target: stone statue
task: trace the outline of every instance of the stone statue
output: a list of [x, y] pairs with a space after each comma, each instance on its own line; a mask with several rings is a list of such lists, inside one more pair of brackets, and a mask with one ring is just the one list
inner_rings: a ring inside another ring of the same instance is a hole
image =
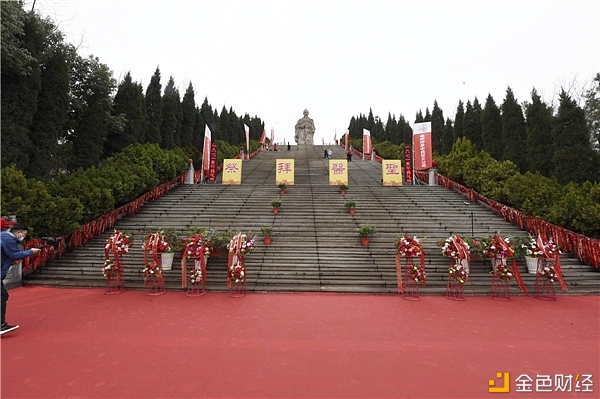
[[315, 127], [313, 119], [308, 117], [309, 112], [305, 109], [303, 113], [304, 117], [298, 120], [295, 126], [295, 140], [298, 145], [314, 145], [313, 139], [315, 131]]

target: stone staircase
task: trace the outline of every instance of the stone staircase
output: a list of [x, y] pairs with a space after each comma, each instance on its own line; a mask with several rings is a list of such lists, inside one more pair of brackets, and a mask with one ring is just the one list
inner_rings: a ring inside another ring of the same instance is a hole
[[[145, 204], [137, 215], [121, 219], [115, 227], [133, 234], [137, 241], [131, 252], [124, 257], [126, 288], [143, 289], [143, 252], [141, 246], [144, 235], [169, 226], [185, 237], [192, 227], [257, 233], [256, 250], [246, 259], [248, 291], [269, 292], [314, 291], [364, 293], [397, 293], [394, 244], [396, 235], [402, 232], [421, 238], [426, 254], [427, 287], [420, 287], [421, 294], [445, 294], [449, 260], [441, 255], [437, 242], [456, 232], [464, 236], [484, 236], [500, 231], [503, 236], [522, 233], [519, 229], [493, 214], [483, 205], [466, 203], [462, 196], [439, 186], [420, 185], [384, 188], [381, 184], [381, 164], [355, 158], [349, 164], [349, 189], [343, 197], [337, 187], [328, 185], [328, 160], [323, 158], [323, 146], [292, 146], [290, 151], [262, 152], [251, 160], [243, 162], [242, 185], [200, 184], [179, 186], [156, 201]], [[24, 277], [24, 285], [99, 287], [106, 285], [100, 269], [104, 261], [103, 245], [112, 231], [107, 231], [84, 246], [66, 254]], [[562, 267], [569, 290], [567, 294], [600, 294], [600, 276], [598, 271], [566, 254], [561, 256]], [[491, 262], [479, 260], [471, 263], [471, 283], [465, 287], [466, 294], [489, 295], [491, 283]], [[226, 291], [226, 259], [223, 255], [209, 258], [207, 270], [207, 291]], [[288, 187], [282, 196], [275, 184], [275, 163], [280, 158], [293, 158], [295, 162], [295, 185]], [[164, 272], [167, 290], [182, 290], [180, 258], [176, 255], [172, 270]], [[377, 230], [368, 247], [362, 247], [355, 228], [364, 224], [375, 226]], [[519, 260], [518, 265], [528, 290], [533, 292], [535, 276], [527, 273], [524, 260]], [[273, 226], [273, 244], [265, 246], [260, 235], [260, 226]], [[345, 198], [357, 201], [356, 214], [350, 215], [344, 206]], [[282, 203], [279, 214], [272, 214], [271, 201], [281, 196]], [[345, 159], [343, 148], [334, 148], [333, 158]], [[511, 294], [520, 295], [517, 286], [511, 282]]]

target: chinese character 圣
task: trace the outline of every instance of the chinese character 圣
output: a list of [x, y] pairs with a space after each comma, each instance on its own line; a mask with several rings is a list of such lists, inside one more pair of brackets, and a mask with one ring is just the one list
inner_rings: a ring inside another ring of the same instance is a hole
[[399, 173], [398, 169], [397, 164], [386, 164], [386, 175], [398, 175]]

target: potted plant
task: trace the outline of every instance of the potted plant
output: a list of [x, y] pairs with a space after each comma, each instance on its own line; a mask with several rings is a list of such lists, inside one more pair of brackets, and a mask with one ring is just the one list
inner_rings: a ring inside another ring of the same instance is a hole
[[339, 184], [338, 186], [341, 195], [345, 195], [347, 189], [349, 188], [348, 185], [341, 183], [343, 184]]
[[271, 242], [272, 228], [271, 226], [262, 226], [260, 230], [264, 238], [263, 239], [265, 245], [270, 245]]
[[354, 214], [355, 212], [356, 201], [352, 200], [346, 200], [344, 204], [345, 207], [349, 209], [348, 210], [349, 214]]
[[279, 207], [280, 207], [282, 203], [281, 199], [278, 198], [271, 201], [271, 205], [273, 208], [273, 213], [277, 214], [279, 211]]
[[366, 225], [362, 225], [357, 228], [357, 232], [361, 238], [361, 242], [362, 246], [368, 246], [369, 244], [369, 237], [374, 234], [375, 234], [376, 230], [375, 227]]
[[280, 182], [278, 185], [278, 186], [280, 190], [280, 194], [284, 194], [285, 190], [287, 187], [285, 183], [284, 182]]
[[173, 262], [174, 256], [176, 253], [181, 254], [183, 247], [183, 243], [177, 232], [172, 228], [168, 228], [164, 230], [163, 229], [162, 234], [163, 240], [168, 243], [168, 249], [161, 254], [162, 270], [171, 270]]

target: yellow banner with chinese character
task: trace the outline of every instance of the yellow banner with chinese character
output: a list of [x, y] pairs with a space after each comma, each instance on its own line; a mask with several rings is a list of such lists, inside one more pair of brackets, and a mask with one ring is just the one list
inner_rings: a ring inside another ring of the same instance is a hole
[[231, 185], [237, 185], [241, 184], [242, 174], [242, 159], [224, 159], [223, 163], [222, 178], [222, 184]]
[[402, 186], [402, 175], [401, 160], [387, 160], [383, 159], [382, 162], [382, 173], [383, 177], [382, 181], [384, 186]]
[[294, 185], [294, 159], [276, 159], [276, 185], [279, 185], [281, 183], [288, 185]]
[[335, 159], [329, 159], [329, 185], [338, 185], [343, 184], [348, 185], [347, 160]]

